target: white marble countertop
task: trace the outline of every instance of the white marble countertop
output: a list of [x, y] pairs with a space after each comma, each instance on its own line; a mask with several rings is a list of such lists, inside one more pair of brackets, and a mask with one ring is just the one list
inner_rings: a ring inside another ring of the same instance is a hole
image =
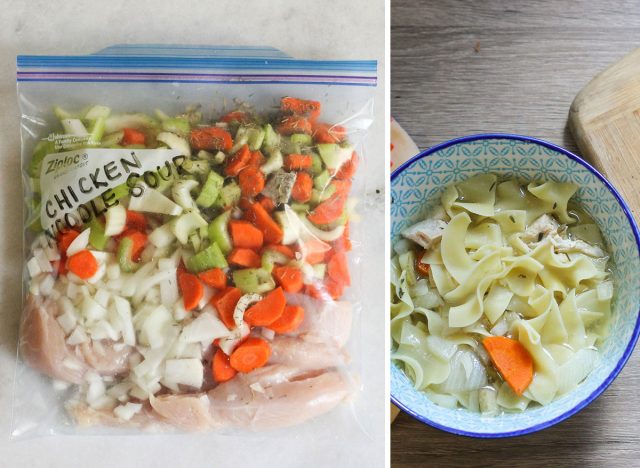
[[[0, 464], [4, 467], [112, 467], [217, 466], [382, 466], [384, 458], [384, 418], [386, 410], [384, 395], [384, 316], [384, 212], [381, 195], [374, 192], [384, 188], [384, 2], [326, 0], [322, 2], [302, 0], [182, 2], [176, 5], [166, 1], [48, 2], [39, 0], [28, 2], [10, 1], [0, 17], [0, 189], [0, 253], [3, 259], [0, 269]], [[12, 390], [20, 309], [21, 235], [22, 206], [20, 201], [19, 120], [15, 82], [15, 56], [19, 53], [47, 54], [88, 53], [116, 43], [168, 43], [246, 45], [270, 45], [298, 58], [375, 59], [379, 61], [379, 86], [376, 92], [376, 120], [367, 143], [367, 176], [371, 184], [371, 211], [367, 250], [379, 253], [378, 266], [368, 259], [362, 281], [366, 286], [362, 311], [362, 393], [359, 397], [360, 412], [366, 415], [355, 430], [343, 424], [331, 424], [332, 416], [288, 433], [241, 436], [207, 434], [172, 436], [59, 436], [21, 440], [10, 440]]]

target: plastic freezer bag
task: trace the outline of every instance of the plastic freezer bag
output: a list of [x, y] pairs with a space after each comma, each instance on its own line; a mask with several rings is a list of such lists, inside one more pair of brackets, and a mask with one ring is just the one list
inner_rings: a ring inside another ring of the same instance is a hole
[[86, 56], [18, 56], [18, 94], [21, 111], [25, 217], [24, 303], [14, 395], [13, 436], [82, 432], [92, 433], [185, 430], [262, 430], [299, 424], [335, 409], [352, 406], [358, 392], [359, 265], [367, 246], [360, 230], [368, 214], [355, 205], [365, 192], [363, 141], [372, 120], [372, 92], [377, 80], [375, 61], [295, 61], [270, 48], [191, 48], [123, 45]]

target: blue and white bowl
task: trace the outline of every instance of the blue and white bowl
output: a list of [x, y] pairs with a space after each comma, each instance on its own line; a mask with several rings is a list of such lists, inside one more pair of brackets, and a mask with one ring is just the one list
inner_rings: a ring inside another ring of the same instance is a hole
[[402, 230], [420, 220], [433, 208], [439, 204], [442, 191], [451, 184], [460, 182], [478, 174], [491, 172], [503, 177], [533, 180], [552, 180], [578, 183], [577, 200], [599, 225], [613, 257], [613, 276], [615, 287], [610, 335], [601, 348], [595, 369], [575, 390], [544, 407], [536, 406], [519, 413], [510, 413], [495, 417], [486, 417], [462, 409], [454, 410], [441, 407], [431, 402], [425, 394], [414, 389], [411, 381], [395, 364], [391, 362], [391, 399], [398, 407], [422, 422], [452, 433], [468, 436], [487, 438], [515, 436], [538, 431], [566, 419], [586, 406], [601, 394], [613, 381], [630, 357], [640, 332], [640, 234], [629, 209], [618, 193], [604, 177], [582, 159], [555, 145], [536, 139], [515, 135], [492, 134], [470, 136], [443, 143], [419, 154], [396, 169], [391, 176], [391, 245], [399, 239]]

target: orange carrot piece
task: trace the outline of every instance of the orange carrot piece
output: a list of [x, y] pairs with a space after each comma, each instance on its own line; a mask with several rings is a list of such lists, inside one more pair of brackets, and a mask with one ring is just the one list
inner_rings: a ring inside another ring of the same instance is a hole
[[284, 113], [289, 113], [303, 116], [307, 116], [313, 119], [317, 118], [321, 111], [321, 104], [317, 101], [307, 100], [291, 97], [285, 97], [281, 99], [281, 111]]
[[311, 198], [313, 186], [313, 179], [308, 173], [304, 172], [298, 172], [296, 176], [296, 180], [292, 189], [291, 196], [294, 200], [303, 203], [307, 202]]
[[284, 157], [284, 168], [291, 171], [294, 170], [302, 170], [307, 169], [311, 167], [313, 162], [311, 155], [303, 154], [290, 154]]
[[183, 299], [184, 307], [186, 311], [190, 311], [196, 308], [204, 293], [204, 288], [201, 282], [196, 275], [185, 272], [178, 277], [178, 283]]
[[343, 295], [344, 288], [344, 284], [333, 280], [331, 278], [327, 278], [324, 283], [326, 291], [332, 299], [337, 300]]
[[314, 210], [307, 216], [307, 219], [317, 225], [328, 224], [338, 219], [342, 215], [347, 198], [347, 194], [340, 191], [333, 193], [328, 199], [316, 206]]
[[258, 202], [265, 210], [266, 211], [270, 213], [274, 211], [276, 207], [275, 203], [274, 202], [270, 197], [265, 196], [261, 196]]
[[332, 249], [336, 252], [346, 252], [351, 251], [352, 247], [349, 235], [349, 226], [348, 222], [345, 226], [344, 232], [341, 237], [331, 243]]
[[119, 242], [128, 237], [132, 242], [131, 259], [134, 261], [138, 262], [140, 258], [142, 252], [147, 242], [147, 235], [137, 230], [132, 229], [125, 231], [119, 238]]
[[430, 269], [430, 265], [422, 262], [422, 259], [426, 253], [426, 251], [424, 251], [416, 261], [416, 271], [423, 276], [428, 276]]
[[92, 277], [98, 270], [98, 263], [94, 255], [90, 251], [85, 249], [78, 252], [68, 258], [67, 263], [67, 269], [82, 279], [87, 279]]
[[218, 289], [222, 289], [226, 288], [227, 284], [227, 277], [224, 271], [220, 268], [213, 268], [199, 273], [198, 276], [205, 284], [213, 288]]
[[257, 150], [252, 152], [250, 157], [249, 160], [248, 165], [251, 166], [258, 168], [264, 164], [265, 158], [261, 151]]
[[316, 143], [339, 143], [343, 142], [346, 138], [346, 130], [343, 126], [335, 125], [331, 125], [324, 123], [319, 123], [314, 125], [313, 130], [313, 138]]
[[249, 268], [259, 268], [261, 265], [261, 259], [259, 255], [254, 251], [246, 248], [234, 248], [229, 254], [227, 259], [230, 264], [242, 267]]
[[289, 247], [284, 245], [274, 244], [268, 244], [262, 249], [262, 253], [263, 253], [268, 250], [272, 250], [280, 253], [286, 256], [291, 259], [295, 258], [295, 252]]
[[310, 121], [306, 118], [298, 115], [291, 115], [283, 117], [280, 123], [276, 128], [277, 132], [283, 135], [288, 135], [304, 133], [305, 134], [311, 134], [312, 130], [312, 125]]
[[225, 129], [220, 127], [210, 126], [212, 127], [197, 128], [190, 131], [190, 138], [191, 146], [197, 150], [216, 150], [229, 151], [233, 145], [232, 135]]
[[242, 220], [231, 220], [229, 223], [229, 229], [232, 240], [233, 246], [239, 248], [253, 249], [256, 250], [261, 248], [263, 244], [263, 235], [262, 231], [249, 222]]
[[232, 329], [236, 326], [233, 317], [233, 313], [237, 303], [242, 295], [242, 293], [240, 289], [233, 287], [229, 287], [213, 296], [210, 302], [211, 304], [216, 310], [220, 319], [225, 325], [227, 328]]
[[240, 111], [232, 111], [225, 115], [220, 119], [222, 122], [231, 123], [237, 123], [244, 124], [249, 123], [251, 119], [247, 112]]
[[351, 285], [350, 280], [350, 276], [348, 264], [346, 256], [344, 253], [335, 253], [328, 262], [327, 267], [327, 273], [330, 278], [337, 283], [347, 286]]
[[75, 238], [79, 235], [79, 231], [72, 229], [61, 231], [58, 234], [57, 245], [59, 252], [63, 255], [65, 255], [68, 248]]
[[262, 171], [257, 167], [249, 165], [240, 171], [238, 177], [238, 181], [243, 196], [248, 197], [254, 197], [264, 189], [265, 185], [265, 177]]
[[128, 229], [134, 229], [140, 231], [145, 231], [147, 227], [147, 221], [146, 217], [144, 213], [133, 211], [127, 210], [126, 215], [126, 225]]
[[501, 336], [491, 336], [484, 339], [482, 343], [495, 366], [507, 383], [517, 395], [522, 395], [533, 379], [533, 374], [534, 370], [532, 357], [524, 346], [519, 341]]
[[225, 382], [231, 379], [235, 376], [237, 372], [230, 364], [230, 359], [221, 349], [217, 349], [212, 359], [211, 368], [213, 377], [216, 382], [220, 383]]
[[341, 193], [346, 195], [350, 192], [352, 184], [350, 180], [345, 180], [336, 179], [332, 180], [331, 185], [334, 187], [335, 191], [334, 193]]
[[247, 219], [257, 226], [263, 233], [265, 241], [270, 243], [279, 244], [282, 242], [283, 234], [282, 228], [278, 224], [265, 209], [260, 203], [252, 203], [247, 210]]
[[273, 268], [273, 274], [278, 284], [282, 287], [285, 292], [296, 293], [300, 291], [303, 287], [303, 276], [301, 270], [297, 268], [285, 266]]
[[247, 144], [245, 144], [230, 158], [225, 168], [225, 174], [228, 176], [237, 176], [240, 172], [243, 169], [248, 166], [251, 156], [251, 152]]
[[247, 323], [252, 326], [267, 326], [274, 322], [282, 315], [286, 303], [286, 299], [282, 288], [278, 287], [270, 292], [260, 301], [247, 309], [244, 315], [244, 318]]
[[145, 134], [137, 129], [129, 128], [124, 128], [123, 131], [122, 144], [127, 145], [131, 145], [136, 144], [145, 145]]
[[249, 337], [234, 350], [230, 358], [230, 364], [232, 368], [241, 373], [247, 373], [263, 366], [266, 364], [271, 354], [271, 349], [268, 342], [258, 337]]
[[268, 328], [280, 334], [293, 332], [300, 326], [304, 319], [304, 310], [301, 306], [291, 305], [286, 305], [283, 313], [281, 317], [271, 324]]
[[359, 162], [357, 153], [354, 151], [351, 156], [350, 160], [346, 161], [339, 169], [335, 176], [336, 179], [341, 179], [345, 180], [350, 179], [354, 176], [358, 166], [358, 162]]
[[330, 246], [324, 242], [316, 239], [309, 239], [303, 244], [302, 244], [300, 249], [302, 253], [304, 260], [308, 263], [312, 264], [322, 263], [325, 259], [326, 253], [330, 250]]

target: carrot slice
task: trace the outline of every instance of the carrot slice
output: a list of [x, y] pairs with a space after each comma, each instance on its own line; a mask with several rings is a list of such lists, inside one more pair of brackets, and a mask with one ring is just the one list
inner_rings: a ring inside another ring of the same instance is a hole
[[275, 210], [276, 206], [273, 200], [269, 197], [265, 196], [261, 196], [258, 202], [268, 213], [272, 212]]
[[325, 259], [326, 253], [330, 250], [330, 246], [324, 242], [316, 239], [308, 239], [305, 243], [301, 245], [301, 251], [303, 255], [304, 260], [308, 263], [312, 264], [322, 263]]
[[344, 179], [342, 180], [350, 179], [354, 176], [358, 166], [358, 162], [359, 162], [357, 153], [354, 151], [350, 159], [343, 164], [335, 175], [335, 179]]
[[283, 234], [282, 228], [278, 224], [265, 209], [260, 203], [251, 203], [246, 211], [247, 219], [257, 226], [263, 233], [265, 241], [270, 243], [279, 244], [282, 242]]
[[68, 258], [67, 263], [67, 269], [82, 279], [87, 279], [92, 277], [98, 270], [98, 263], [94, 255], [90, 251], [85, 249], [78, 252]]
[[183, 299], [184, 307], [187, 312], [196, 308], [204, 293], [204, 287], [196, 275], [185, 272], [178, 277], [178, 283]]
[[124, 232], [120, 237], [120, 241], [126, 238], [131, 239], [132, 243], [131, 256], [131, 260], [138, 262], [142, 252], [147, 242], [147, 235], [137, 230], [132, 229]]
[[245, 112], [241, 111], [232, 111], [222, 117], [221, 120], [222, 122], [231, 123], [236, 123], [245, 124], [251, 121], [249, 114]]
[[495, 366], [507, 383], [517, 395], [522, 395], [533, 379], [533, 360], [530, 354], [527, 350], [519, 341], [501, 336], [491, 336], [486, 338], [482, 342], [490, 357]]
[[227, 259], [230, 264], [242, 267], [251, 268], [259, 268], [261, 265], [261, 259], [259, 255], [254, 251], [249, 249], [243, 248], [234, 248], [230, 253]]
[[291, 305], [286, 305], [283, 313], [280, 318], [267, 327], [277, 333], [289, 333], [295, 331], [300, 326], [304, 319], [304, 310], [301, 306]]
[[125, 145], [129, 145], [138, 144], [145, 145], [145, 134], [137, 129], [129, 128], [124, 128], [123, 131], [122, 143]]
[[267, 294], [263, 299], [245, 311], [244, 318], [247, 323], [252, 326], [267, 326], [274, 322], [282, 315], [286, 303], [286, 299], [282, 288], [278, 287]]
[[199, 273], [198, 276], [205, 284], [213, 288], [218, 289], [224, 289], [227, 285], [227, 277], [224, 271], [220, 268], [213, 268]]
[[329, 278], [325, 280], [324, 286], [326, 291], [332, 299], [337, 300], [343, 295], [344, 289], [344, 284], [333, 280]]
[[263, 164], [265, 160], [264, 156], [260, 150], [257, 150], [252, 152], [249, 161], [249, 166], [253, 166], [259, 168]]
[[265, 177], [262, 171], [257, 167], [250, 165], [240, 171], [238, 177], [238, 181], [243, 196], [248, 197], [254, 197], [264, 189], [265, 185]]
[[72, 229], [67, 229], [69, 230], [60, 231], [58, 235], [57, 244], [58, 249], [61, 254], [65, 255], [68, 248], [75, 238], [79, 235], [79, 231]]
[[334, 281], [343, 285], [350, 286], [350, 277], [347, 259], [345, 253], [337, 253], [332, 256], [327, 265], [327, 272], [329, 277]]
[[426, 251], [421, 254], [420, 256], [416, 262], [416, 270], [423, 276], [428, 276], [430, 269], [430, 265], [422, 262], [422, 259], [426, 253]]
[[225, 382], [233, 378], [238, 372], [230, 365], [230, 359], [221, 349], [217, 349], [212, 359], [211, 365], [212, 375], [215, 381], [219, 383]]
[[242, 295], [242, 293], [240, 289], [233, 287], [228, 287], [212, 297], [210, 302], [216, 310], [221, 321], [230, 329], [235, 328], [235, 323], [233, 317], [233, 313], [237, 303]]
[[313, 160], [311, 155], [301, 154], [290, 154], [285, 156], [284, 163], [284, 168], [287, 170], [302, 170], [310, 168], [312, 165]]
[[349, 224], [347, 223], [341, 237], [331, 243], [332, 249], [336, 252], [346, 252], [351, 251], [352, 247], [349, 235]]
[[233, 220], [229, 222], [229, 229], [234, 247], [241, 248], [252, 249], [256, 250], [261, 248], [263, 244], [263, 235], [262, 231], [249, 222], [241, 220]]
[[306, 118], [298, 115], [290, 115], [282, 118], [281, 123], [276, 127], [277, 132], [283, 135], [289, 135], [302, 133], [307, 134], [311, 134], [312, 130], [312, 125], [310, 121]]
[[278, 283], [286, 292], [295, 293], [299, 292], [303, 287], [303, 276], [301, 270], [297, 268], [285, 266], [275, 267], [273, 271], [273, 275]]
[[141, 231], [145, 231], [147, 227], [147, 221], [146, 217], [144, 213], [133, 211], [127, 210], [126, 215], [126, 222], [127, 228], [136, 230]]
[[230, 358], [230, 365], [237, 371], [243, 373], [247, 373], [253, 370], [264, 366], [267, 362], [271, 354], [271, 349], [268, 342], [258, 337], [249, 337], [234, 350]]
[[281, 99], [281, 111], [284, 113], [289, 113], [307, 116], [313, 119], [317, 118], [321, 111], [321, 104], [317, 101], [307, 100], [291, 97], [285, 97]]
[[341, 191], [337, 191], [326, 200], [318, 205], [307, 217], [312, 222], [318, 225], [327, 224], [337, 220], [342, 215], [347, 198], [347, 194]]
[[307, 202], [311, 198], [313, 186], [313, 179], [308, 173], [304, 172], [299, 172], [296, 177], [296, 180], [292, 189], [291, 196], [294, 200], [303, 203]]
[[223, 128], [213, 126], [211, 127], [198, 128], [191, 130], [190, 135], [191, 146], [197, 150], [216, 150], [229, 151], [233, 145], [233, 142], [231, 134]]
[[228, 176], [237, 176], [243, 168], [244, 169], [248, 165], [251, 158], [251, 152], [247, 144], [245, 144], [230, 158], [225, 168], [225, 174]]
[[319, 123], [314, 125], [313, 130], [313, 138], [316, 143], [339, 143], [343, 142], [346, 138], [346, 130], [343, 126], [335, 125], [331, 125], [324, 123]]

